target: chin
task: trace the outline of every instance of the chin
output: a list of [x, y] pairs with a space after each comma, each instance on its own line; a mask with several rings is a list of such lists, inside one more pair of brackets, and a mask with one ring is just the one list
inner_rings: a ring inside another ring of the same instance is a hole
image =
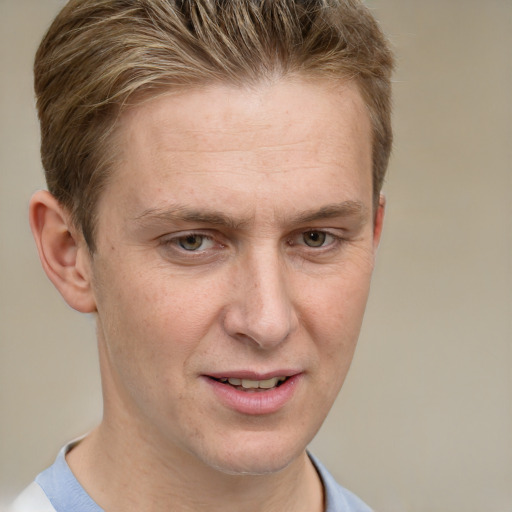
[[209, 466], [220, 472], [231, 475], [265, 475], [279, 472], [283, 470], [304, 453], [307, 443], [301, 441], [294, 444], [288, 439], [279, 438], [272, 440], [262, 440], [258, 442], [254, 439], [248, 442], [239, 441], [229, 446], [224, 446], [224, 450], [219, 451], [220, 446], [209, 456], [203, 453], [202, 459]]

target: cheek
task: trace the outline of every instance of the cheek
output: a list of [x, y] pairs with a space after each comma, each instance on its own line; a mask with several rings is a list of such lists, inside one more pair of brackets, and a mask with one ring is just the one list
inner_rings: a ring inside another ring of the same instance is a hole
[[335, 343], [355, 342], [358, 334], [364, 313], [369, 291], [371, 271], [360, 272], [346, 268], [337, 275], [329, 277], [325, 283], [319, 283], [324, 286], [316, 286], [310, 294], [306, 306], [308, 310], [308, 316], [315, 327], [324, 336], [320, 336], [320, 340], [330, 340]]
[[155, 375], [159, 367], [163, 373], [170, 363], [176, 365], [184, 363], [205, 335], [215, 315], [216, 306], [212, 300], [211, 287], [206, 284], [200, 288], [189, 281], [149, 270], [144, 272], [118, 265], [115, 272], [110, 269], [104, 268], [99, 274], [110, 278], [98, 281], [102, 283], [98, 288], [98, 315], [103, 326], [104, 340], [112, 356], [128, 364], [141, 367], [152, 367]]
[[307, 318], [304, 323], [311, 337], [315, 342], [319, 357], [318, 362], [324, 382], [336, 389], [340, 387], [350, 366], [359, 335], [369, 291], [371, 269], [347, 268], [336, 276], [332, 277], [319, 291], [310, 295]]

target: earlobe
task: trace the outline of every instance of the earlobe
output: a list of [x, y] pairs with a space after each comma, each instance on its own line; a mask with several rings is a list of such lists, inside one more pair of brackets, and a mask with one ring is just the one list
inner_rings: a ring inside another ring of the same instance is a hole
[[380, 193], [379, 202], [377, 210], [375, 213], [373, 234], [374, 250], [376, 251], [379, 245], [381, 237], [383, 226], [384, 217], [386, 201], [384, 194]]
[[31, 199], [29, 210], [30, 225], [35, 240], [42, 265], [47, 275], [69, 305], [78, 311], [88, 313], [96, 311], [94, 296], [92, 292], [91, 283], [90, 255], [87, 247], [81, 236], [76, 231], [72, 225], [68, 214], [54, 197], [48, 191], [37, 191]]

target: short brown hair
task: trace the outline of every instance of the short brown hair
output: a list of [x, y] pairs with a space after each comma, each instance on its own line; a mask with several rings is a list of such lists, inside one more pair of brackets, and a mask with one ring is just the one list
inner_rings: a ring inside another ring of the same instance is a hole
[[290, 74], [356, 81], [368, 109], [373, 127], [373, 182], [374, 202], [378, 200], [388, 162], [392, 140], [390, 116], [393, 56], [379, 26], [366, 7], [359, 0], [70, 0], [57, 16], [40, 45], [35, 60], [35, 88], [41, 128], [41, 155], [49, 190], [70, 213], [73, 223], [81, 229], [89, 248], [93, 253], [96, 203], [115, 161], [111, 140], [116, 120], [127, 104], [134, 103], [139, 95], [157, 94], [164, 89], [220, 82], [238, 84], [256, 83], [262, 79]]

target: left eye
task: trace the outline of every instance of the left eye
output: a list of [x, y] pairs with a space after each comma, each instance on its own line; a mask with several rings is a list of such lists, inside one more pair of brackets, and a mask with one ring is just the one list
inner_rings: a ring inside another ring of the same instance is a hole
[[176, 243], [178, 246], [186, 251], [191, 251], [205, 250], [211, 247], [213, 244], [212, 240], [208, 237], [204, 235], [196, 234], [190, 234], [183, 236], [176, 239]]
[[329, 244], [333, 241], [334, 237], [326, 232], [312, 230], [302, 233], [302, 239], [305, 245], [314, 248], [322, 247]]

